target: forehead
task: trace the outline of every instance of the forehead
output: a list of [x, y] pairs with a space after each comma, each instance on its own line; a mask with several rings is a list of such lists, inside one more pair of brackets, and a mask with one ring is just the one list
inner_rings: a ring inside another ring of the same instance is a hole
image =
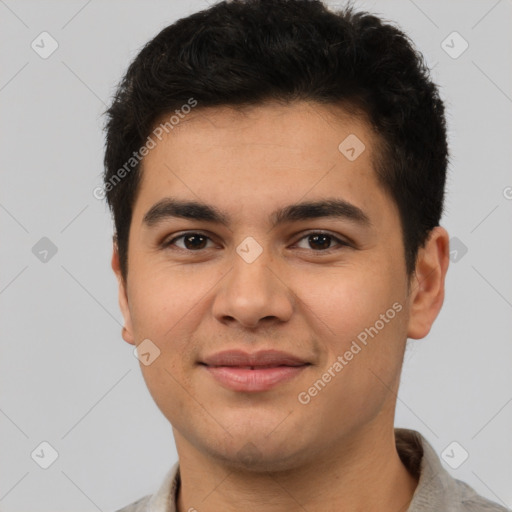
[[[256, 153], [258, 148], [261, 155], [271, 151], [274, 157], [278, 147], [291, 158], [293, 152], [311, 159], [327, 150], [328, 154], [344, 155], [354, 162], [353, 154], [346, 153], [338, 146], [349, 136], [358, 153], [365, 149], [365, 158], [373, 157], [378, 145], [378, 137], [372, 130], [365, 115], [360, 111], [349, 112], [342, 107], [332, 104], [324, 105], [308, 101], [298, 101], [285, 104], [274, 102], [242, 107], [226, 106], [199, 108], [178, 119], [173, 115], [176, 124], [164, 126], [169, 116], [164, 114], [154, 126], [164, 127], [165, 132], [160, 128], [162, 140], [156, 153], [160, 155], [166, 146], [179, 145], [195, 146], [201, 154], [207, 147], [210, 151], [216, 147], [224, 147], [245, 145], [252, 154]], [[153, 155], [145, 158], [144, 162], [151, 163], [155, 156], [153, 151]]]
[[339, 107], [306, 102], [288, 104], [267, 104], [239, 109], [231, 107], [199, 108], [187, 115], [161, 138], [142, 162], [142, 175], [136, 209], [147, 208], [167, 194], [223, 204], [228, 209], [235, 206], [239, 209], [261, 211], [268, 205], [274, 207], [277, 201], [283, 204], [295, 202], [299, 199], [316, 199], [337, 194], [363, 208], [376, 201], [375, 194], [385, 195], [376, 179], [374, 163], [377, 156], [378, 138], [364, 118], [351, 115]]

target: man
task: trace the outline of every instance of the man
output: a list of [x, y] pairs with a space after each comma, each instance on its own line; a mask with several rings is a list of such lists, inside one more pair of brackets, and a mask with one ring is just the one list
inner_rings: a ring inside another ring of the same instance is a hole
[[417, 432], [394, 428], [393, 421], [406, 340], [426, 337], [442, 305], [449, 250], [448, 233], [440, 226], [448, 155], [443, 104], [420, 56], [403, 33], [373, 16], [347, 8], [335, 14], [318, 1], [243, 0], [220, 3], [168, 26], [142, 49], [128, 70], [108, 111], [105, 192], [116, 223], [112, 266], [119, 280], [119, 299], [125, 322], [123, 340], [137, 346], [143, 375], [155, 402], [172, 425], [179, 458], [156, 493], [124, 508], [123, 512], [248, 511], [503, 511], [448, 474], [428, 442]]

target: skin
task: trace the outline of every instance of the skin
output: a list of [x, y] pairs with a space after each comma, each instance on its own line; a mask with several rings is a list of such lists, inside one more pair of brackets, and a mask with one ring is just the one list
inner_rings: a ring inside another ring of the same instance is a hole
[[[338, 510], [341, 502], [345, 511], [376, 510], [394, 512], [406, 510], [418, 482], [400, 462], [395, 446], [393, 422], [401, 368], [407, 338], [419, 339], [427, 335], [444, 299], [444, 282], [448, 264], [448, 234], [444, 228], [436, 227], [419, 253], [414, 276], [406, 273], [401, 227], [396, 205], [377, 180], [373, 166], [378, 138], [363, 119], [352, 117], [340, 109], [304, 102], [285, 105], [267, 104], [239, 111], [226, 107], [194, 110], [144, 158], [141, 187], [136, 199], [130, 231], [127, 280], [122, 278], [116, 244], [111, 264], [119, 280], [119, 299], [125, 322], [123, 340], [135, 345], [148, 338], [162, 351], [152, 364], [140, 366], [151, 395], [172, 426], [180, 462], [181, 484], [178, 499], [179, 511], [240, 511]], [[247, 393], [225, 389], [198, 364], [206, 355], [235, 347], [248, 351], [275, 349], [287, 351], [312, 363], [293, 379], [265, 392]], [[341, 197], [364, 211], [370, 221], [369, 227], [345, 218], [319, 218], [272, 226], [268, 217], [275, 210], [291, 203]], [[191, 219], [169, 218], [149, 228], [142, 220], [147, 211], [164, 197], [201, 201], [213, 205], [231, 217], [229, 226]], [[396, 302], [403, 307], [308, 404], [299, 403], [298, 394], [309, 389], [350, 346], [360, 332], [374, 324]], [[367, 147], [355, 161], [349, 161], [337, 148], [349, 134], [355, 134]], [[248, 264], [235, 250], [250, 235], [263, 248], [260, 257]], [[166, 247], [161, 244], [189, 231], [209, 236], [203, 244], [186, 246], [182, 237]], [[307, 236], [320, 231], [333, 235], [320, 248]], [[351, 245], [338, 245], [336, 238]]]

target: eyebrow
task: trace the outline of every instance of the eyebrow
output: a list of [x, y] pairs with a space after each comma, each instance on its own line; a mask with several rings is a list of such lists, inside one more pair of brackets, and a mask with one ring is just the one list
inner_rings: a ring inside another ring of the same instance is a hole
[[[345, 200], [337, 198], [328, 199], [290, 204], [271, 213], [270, 218], [272, 228], [285, 223], [302, 221], [319, 218], [339, 218], [355, 222], [365, 227], [372, 226], [368, 215], [360, 208]], [[166, 197], [151, 207], [143, 217], [143, 223], [150, 228], [170, 218], [180, 218], [201, 221], [208, 221], [229, 227], [231, 220], [229, 215], [212, 205], [197, 201], [183, 200]]]

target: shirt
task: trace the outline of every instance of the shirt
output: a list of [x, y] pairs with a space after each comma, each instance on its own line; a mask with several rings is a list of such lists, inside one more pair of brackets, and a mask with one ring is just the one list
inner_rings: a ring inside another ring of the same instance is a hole
[[[422, 435], [414, 430], [395, 428], [395, 435], [397, 450], [403, 463], [411, 474], [419, 478], [418, 484], [407, 512], [511, 512], [511, 511], [479, 495], [467, 484], [452, 477], [442, 465], [440, 460], [433, 448]], [[176, 501], [180, 483], [179, 462], [176, 462], [168, 473], [159, 489], [155, 494], [146, 496], [131, 504], [116, 512], [177, 512]]]

